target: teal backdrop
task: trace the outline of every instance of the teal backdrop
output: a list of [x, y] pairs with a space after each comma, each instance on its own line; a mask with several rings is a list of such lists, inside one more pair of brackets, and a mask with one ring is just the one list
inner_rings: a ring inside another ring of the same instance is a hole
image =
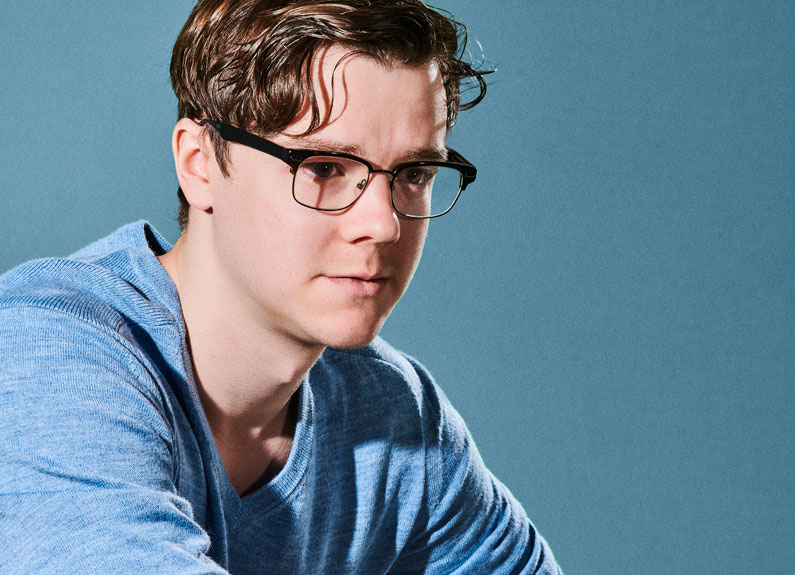
[[[496, 67], [485, 102], [462, 115], [451, 142], [480, 168], [478, 179], [449, 216], [433, 222], [420, 271], [383, 332], [392, 343], [424, 361], [468, 422], [487, 464], [512, 489], [551, 544], [567, 574], [795, 573], [795, 2], [779, 1], [498, 0], [437, 0], [469, 25], [471, 38], [482, 45], [488, 64]], [[134, 219], [148, 219], [172, 242], [178, 234], [170, 136], [177, 111], [167, 75], [171, 46], [192, 5], [189, 0], [120, 2], [4, 1], [0, 29], [0, 270], [31, 258], [66, 254]]]

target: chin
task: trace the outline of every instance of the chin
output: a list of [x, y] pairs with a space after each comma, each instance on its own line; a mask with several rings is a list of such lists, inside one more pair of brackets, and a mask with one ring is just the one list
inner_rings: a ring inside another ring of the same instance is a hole
[[366, 346], [375, 339], [384, 323], [386, 318], [376, 322], [360, 322], [350, 325], [343, 323], [339, 323], [331, 327], [321, 338], [325, 346], [341, 349], [358, 349]]
[[364, 347], [371, 343], [375, 339], [378, 334], [378, 331], [373, 331], [366, 334], [341, 334], [335, 337], [330, 338], [326, 343], [326, 347], [331, 347], [339, 349], [359, 349]]

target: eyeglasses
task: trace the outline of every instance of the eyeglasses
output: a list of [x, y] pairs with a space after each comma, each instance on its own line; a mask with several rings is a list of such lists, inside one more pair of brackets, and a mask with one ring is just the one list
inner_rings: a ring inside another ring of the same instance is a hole
[[312, 209], [331, 212], [344, 210], [354, 204], [364, 191], [374, 173], [384, 173], [390, 177], [391, 200], [394, 210], [403, 217], [421, 219], [438, 217], [450, 211], [462, 191], [476, 179], [477, 169], [453, 149], [447, 148], [448, 159], [444, 161], [417, 161], [400, 164], [391, 170], [376, 170], [368, 161], [348, 153], [285, 148], [258, 136], [224, 123], [205, 119], [198, 124], [212, 126], [225, 141], [241, 144], [268, 154], [288, 164], [293, 175], [292, 193], [294, 198], [299, 204]]

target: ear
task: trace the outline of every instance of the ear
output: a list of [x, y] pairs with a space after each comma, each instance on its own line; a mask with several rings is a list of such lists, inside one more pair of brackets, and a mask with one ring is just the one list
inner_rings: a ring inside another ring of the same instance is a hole
[[213, 201], [210, 180], [209, 162], [214, 160], [214, 156], [209, 148], [209, 142], [205, 141], [205, 129], [196, 122], [187, 118], [182, 118], [175, 125], [172, 136], [172, 148], [178, 181], [188, 203], [195, 209], [206, 212], [212, 210]]

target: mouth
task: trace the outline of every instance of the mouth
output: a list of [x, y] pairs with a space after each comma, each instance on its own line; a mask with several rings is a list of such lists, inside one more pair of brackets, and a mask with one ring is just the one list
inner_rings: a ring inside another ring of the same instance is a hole
[[326, 276], [329, 281], [338, 288], [355, 297], [374, 297], [383, 291], [387, 284], [387, 278], [382, 276]]

